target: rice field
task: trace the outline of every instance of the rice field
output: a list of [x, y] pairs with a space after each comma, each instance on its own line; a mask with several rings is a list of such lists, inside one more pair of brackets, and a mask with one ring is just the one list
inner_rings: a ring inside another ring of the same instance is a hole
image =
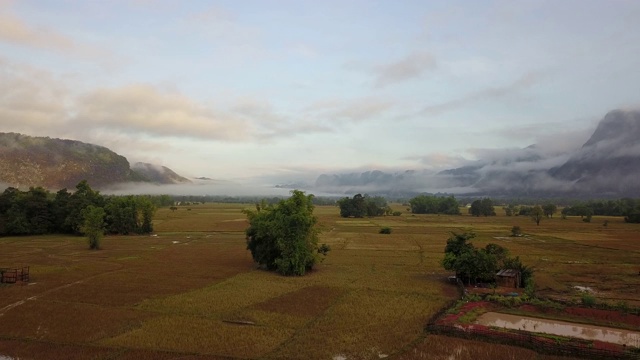
[[[588, 224], [577, 218], [543, 220], [539, 226], [526, 217], [491, 217], [412, 215], [399, 205], [393, 207], [403, 215], [365, 219], [340, 219], [338, 207], [323, 206], [315, 208], [322, 231], [319, 241], [332, 247], [328, 257], [305, 277], [285, 277], [257, 269], [246, 248], [243, 230], [248, 226], [241, 209], [252, 205], [224, 204], [199, 204], [172, 211], [160, 208], [154, 220], [155, 236], [106, 236], [100, 251], [91, 251], [82, 237], [55, 236], [0, 238], [0, 267], [31, 266], [30, 284], [0, 285], [0, 356], [35, 359], [364, 359], [555, 359], [526, 349], [425, 334], [422, 329], [430, 317], [456, 296], [456, 289], [445, 281], [448, 274], [439, 266], [449, 232], [473, 229], [478, 235], [473, 244], [481, 247], [491, 242], [502, 245], [534, 268], [538, 293], [547, 296], [577, 298], [581, 294], [574, 286], [591, 287], [599, 301], [620, 302], [640, 306], [640, 227], [636, 224], [625, 224], [621, 218], [595, 218]], [[526, 236], [518, 238], [508, 237], [514, 224], [521, 227]], [[392, 227], [392, 234], [378, 234], [380, 227]]]

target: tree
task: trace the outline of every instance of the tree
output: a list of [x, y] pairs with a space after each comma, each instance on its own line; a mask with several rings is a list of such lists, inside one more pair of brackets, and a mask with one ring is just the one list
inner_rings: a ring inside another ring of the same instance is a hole
[[514, 237], [518, 237], [522, 236], [522, 231], [520, 227], [521, 226], [513, 226], [511, 230], [511, 236]]
[[538, 204], [531, 209], [530, 215], [533, 221], [535, 221], [538, 226], [539, 226], [540, 222], [544, 216], [544, 211]]
[[545, 216], [549, 218], [552, 218], [553, 216], [557, 211], [557, 206], [551, 203], [548, 203], [544, 205], [543, 204], [542, 209], [543, 211]]
[[496, 214], [494, 209], [493, 202], [490, 198], [485, 198], [481, 200], [477, 200], [473, 201], [469, 210], [470, 214], [477, 217], [482, 216], [495, 216]]
[[274, 270], [284, 275], [303, 275], [315, 265], [321, 255], [326, 255], [329, 249], [325, 244], [318, 246], [318, 231], [316, 227], [317, 220], [313, 213], [313, 195], [306, 195], [303, 191], [293, 190], [290, 198], [273, 205], [262, 204], [256, 207], [256, 211], [247, 210], [243, 211], [247, 216], [250, 226], [246, 229], [247, 247], [256, 263], [270, 270]]
[[372, 217], [377, 216], [381, 216], [392, 210], [387, 204], [386, 200], [382, 197], [371, 197], [367, 195], [356, 194], [352, 199], [346, 197], [337, 201], [337, 203], [340, 208], [340, 213], [342, 217], [353, 217], [360, 218], [366, 216]]
[[445, 197], [420, 195], [409, 200], [410, 208], [411, 212], [415, 214], [437, 214], [460, 215], [459, 204], [457, 200], [453, 196]]
[[507, 205], [509, 206], [504, 206], [503, 209], [505, 211], [505, 215], [507, 216], [511, 216], [518, 215], [517, 213], [517, 209], [518, 210], [516, 206], [512, 204]]
[[90, 205], [82, 210], [83, 224], [81, 228], [82, 231], [88, 240], [90, 249], [100, 249], [100, 242], [104, 234], [105, 226], [104, 220], [105, 216], [105, 212], [103, 208]]
[[83, 224], [82, 213], [85, 208], [90, 205], [103, 208], [105, 202], [104, 198], [98, 191], [94, 191], [88, 184], [86, 180], [82, 180], [76, 187], [76, 191], [69, 197], [67, 205], [68, 207], [68, 214], [65, 220], [64, 226], [72, 232], [75, 233], [80, 233]]

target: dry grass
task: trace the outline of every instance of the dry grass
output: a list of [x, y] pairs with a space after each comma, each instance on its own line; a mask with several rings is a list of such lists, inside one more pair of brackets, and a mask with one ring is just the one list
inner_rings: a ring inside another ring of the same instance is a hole
[[[538, 289], [547, 296], [578, 297], [575, 285], [591, 286], [601, 301], [623, 301], [640, 305], [639, 227], [611, 217], [606, 228], [597, 216], [588, 224], [577, 218], [543, 220], [539, 227], [527, 217], [490, 217], [413, 215], [397, 205], [403, 216], [366, 219], [341, 219], [337, 207], [318, 207], [316, 211], [323, 232], [319, 240], [332, 246], [329, 257], [314, 271], [303, 277], [288, 278], [256, 269], [246, 248], [243, 232], [247, 224], [240, 210], [251, 205], [209, 204], [181, 207], [176, 212], [161, 208], [154, 221], [158, 236], [106, 237], [101, 251], [89, 251], [83, 238], [60, 236], [0, 238], [0, 266], [31, 266], [31, 285], [0, 286], [0, 355], [34, 359], [63, 358], [130, 359], [309, 358], [327, 359], [341, 354], [349, 359], [376, 359], [385, 354], [401, 359], [554, 359], [525, 349], [437, 336], [425, 336], [422, 330], [426, 321], [448, 301], [456, 296], [455, 288], [443, 281], [448, 274], [439, 266], [449, 232], [473, 229], [477, 234], [476, 247], [498, 242], [535, 269]], [[508, 236], [513, 225], [520, 226], [527, 237], [513, 238]], [[390, 236], [377, 234], [384, 225], [394, 229]], [[237, 325], [228, 321], [250, 322], [255, 325]]]

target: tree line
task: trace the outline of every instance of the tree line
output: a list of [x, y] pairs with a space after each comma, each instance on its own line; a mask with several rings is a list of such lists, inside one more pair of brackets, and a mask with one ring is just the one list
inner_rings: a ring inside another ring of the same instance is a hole
[[53, 194], [41, 187], [31, 187], [27, 192], [11, 187], [4, 190], [0, 196], [0, 236], [31, 235], [38, 235], [54, 233], [84, 235], [90, 230], [87, 225], [99, 226], [99, 232], [111, 234], [144, 234], [153, 232], [152, 220], [156, 207], [173, 200], [168, 195], [154, 196], [105, 196], [92, 189], [87, 182], [83, 180], [76, 186], [76, 190], [72, 193], [65, 188]]
[[580, 203], [563, 208], [562, 214], [568, 216], [580, 216], [584, 217], [597, 216], [623, 216], [626, 222], [633, 223], [640, 223], [640, 199], [622, 198], [624, 199], [612, 200], [593, 200]]

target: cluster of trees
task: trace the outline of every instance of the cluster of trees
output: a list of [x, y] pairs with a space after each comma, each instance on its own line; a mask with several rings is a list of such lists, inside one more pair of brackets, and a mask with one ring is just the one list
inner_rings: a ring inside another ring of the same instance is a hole
[[497, 271], [501, 269], [513, 269], [519, 271], [521, 276], [519, 287], [522, 287], [529, 282], [533, 275], [533, 271], [530, 267], [523, 265], [518, 256], [514, 258], [510, 257], [507, 249], [499, 245], [491, 243], [484, 248], [477, 248], [469, 241], [476, 236], [471, 232], [466, 232], [461, 234], [453, 233], [447, 241], [444, 252], [445, 256], [442, 262], [442, 266], [447, 270], [456, 272], [456, 276], [470, 284], [480, 282], [494, 282]]
[[624, 198], [626, 199], [610, 200], [601, 200], [603, 201], [594, 200], [580, 203], [563, 208], [562, 214], [566, 216], [579, 216], [589, 218], [592, 216], [624, 216], [626, 222], [635, 223], [640, 223], [640, 199], [636, 199]]
[[557, 206], [552, 203], [546, 203], [542, 205], [527, 206], [525, 205], [519, 206], [512, 204], [503, 207], [506, 216], [531, 216], [541, 214], [545, 217], [552, 218], [557, 211]]
[[459, 204], [457, 200], [452, 196], [444, 197], [424, 195], [419, 195], [409, 200], [411, 212], [415, 214], [437, 214], [460, 215]]
[[76, 187], [76, 191], [71, 193], [63, 189], [54, 194], [40, 187], [33, 187], [25, 191], [10, 187], [0, 194], [0, 236], [7, 235], [36, 235], [52, 233], [79, 234], [87, 234], [92, 231], [101, 234], [105, 232], [115, 234], [149, 233], [153, 231], [152, 220], [156, 207], [155, 202], [166, 201], [166, 196], [149, 197], [145, 196], [106, 197], [91, 188], [86, 181], [81, 181]]
[[489, 198], [485, 198], [483, 199], [479, 199], [472, 202], [469, 211], [470, 214], [477, 217], [482, 216], [496, 216], [493, 201]]
[[352, 198], [346, 197], [337, 201], [337, 203], [340, 208], [340, 215], [343, 217], [352, 217], [361, 218], [366, 216], [370, 217], [377, 216], [388, 215], [392, 213], [392, 211], [383, 197], [371, 197], [367, 195], [356, 194]]
[[307, 195], [303, 192], [294, 189], [291, 197], [276, 204], [269, 204], [265, 201], [256, 205], [256, 211], [244, 210], [250, 224], [246, 231], [247, 248], [251, 253], [254, 260], [261, 266], [269, 270], [274, 270], [284, 275], [303, 275], [313, 267], [331, 249], [325, 244], [318, 246], [318, 231], [316, 227], [317, 219], [313, 214], [314, 206], [312, 202], [314, 195]]

